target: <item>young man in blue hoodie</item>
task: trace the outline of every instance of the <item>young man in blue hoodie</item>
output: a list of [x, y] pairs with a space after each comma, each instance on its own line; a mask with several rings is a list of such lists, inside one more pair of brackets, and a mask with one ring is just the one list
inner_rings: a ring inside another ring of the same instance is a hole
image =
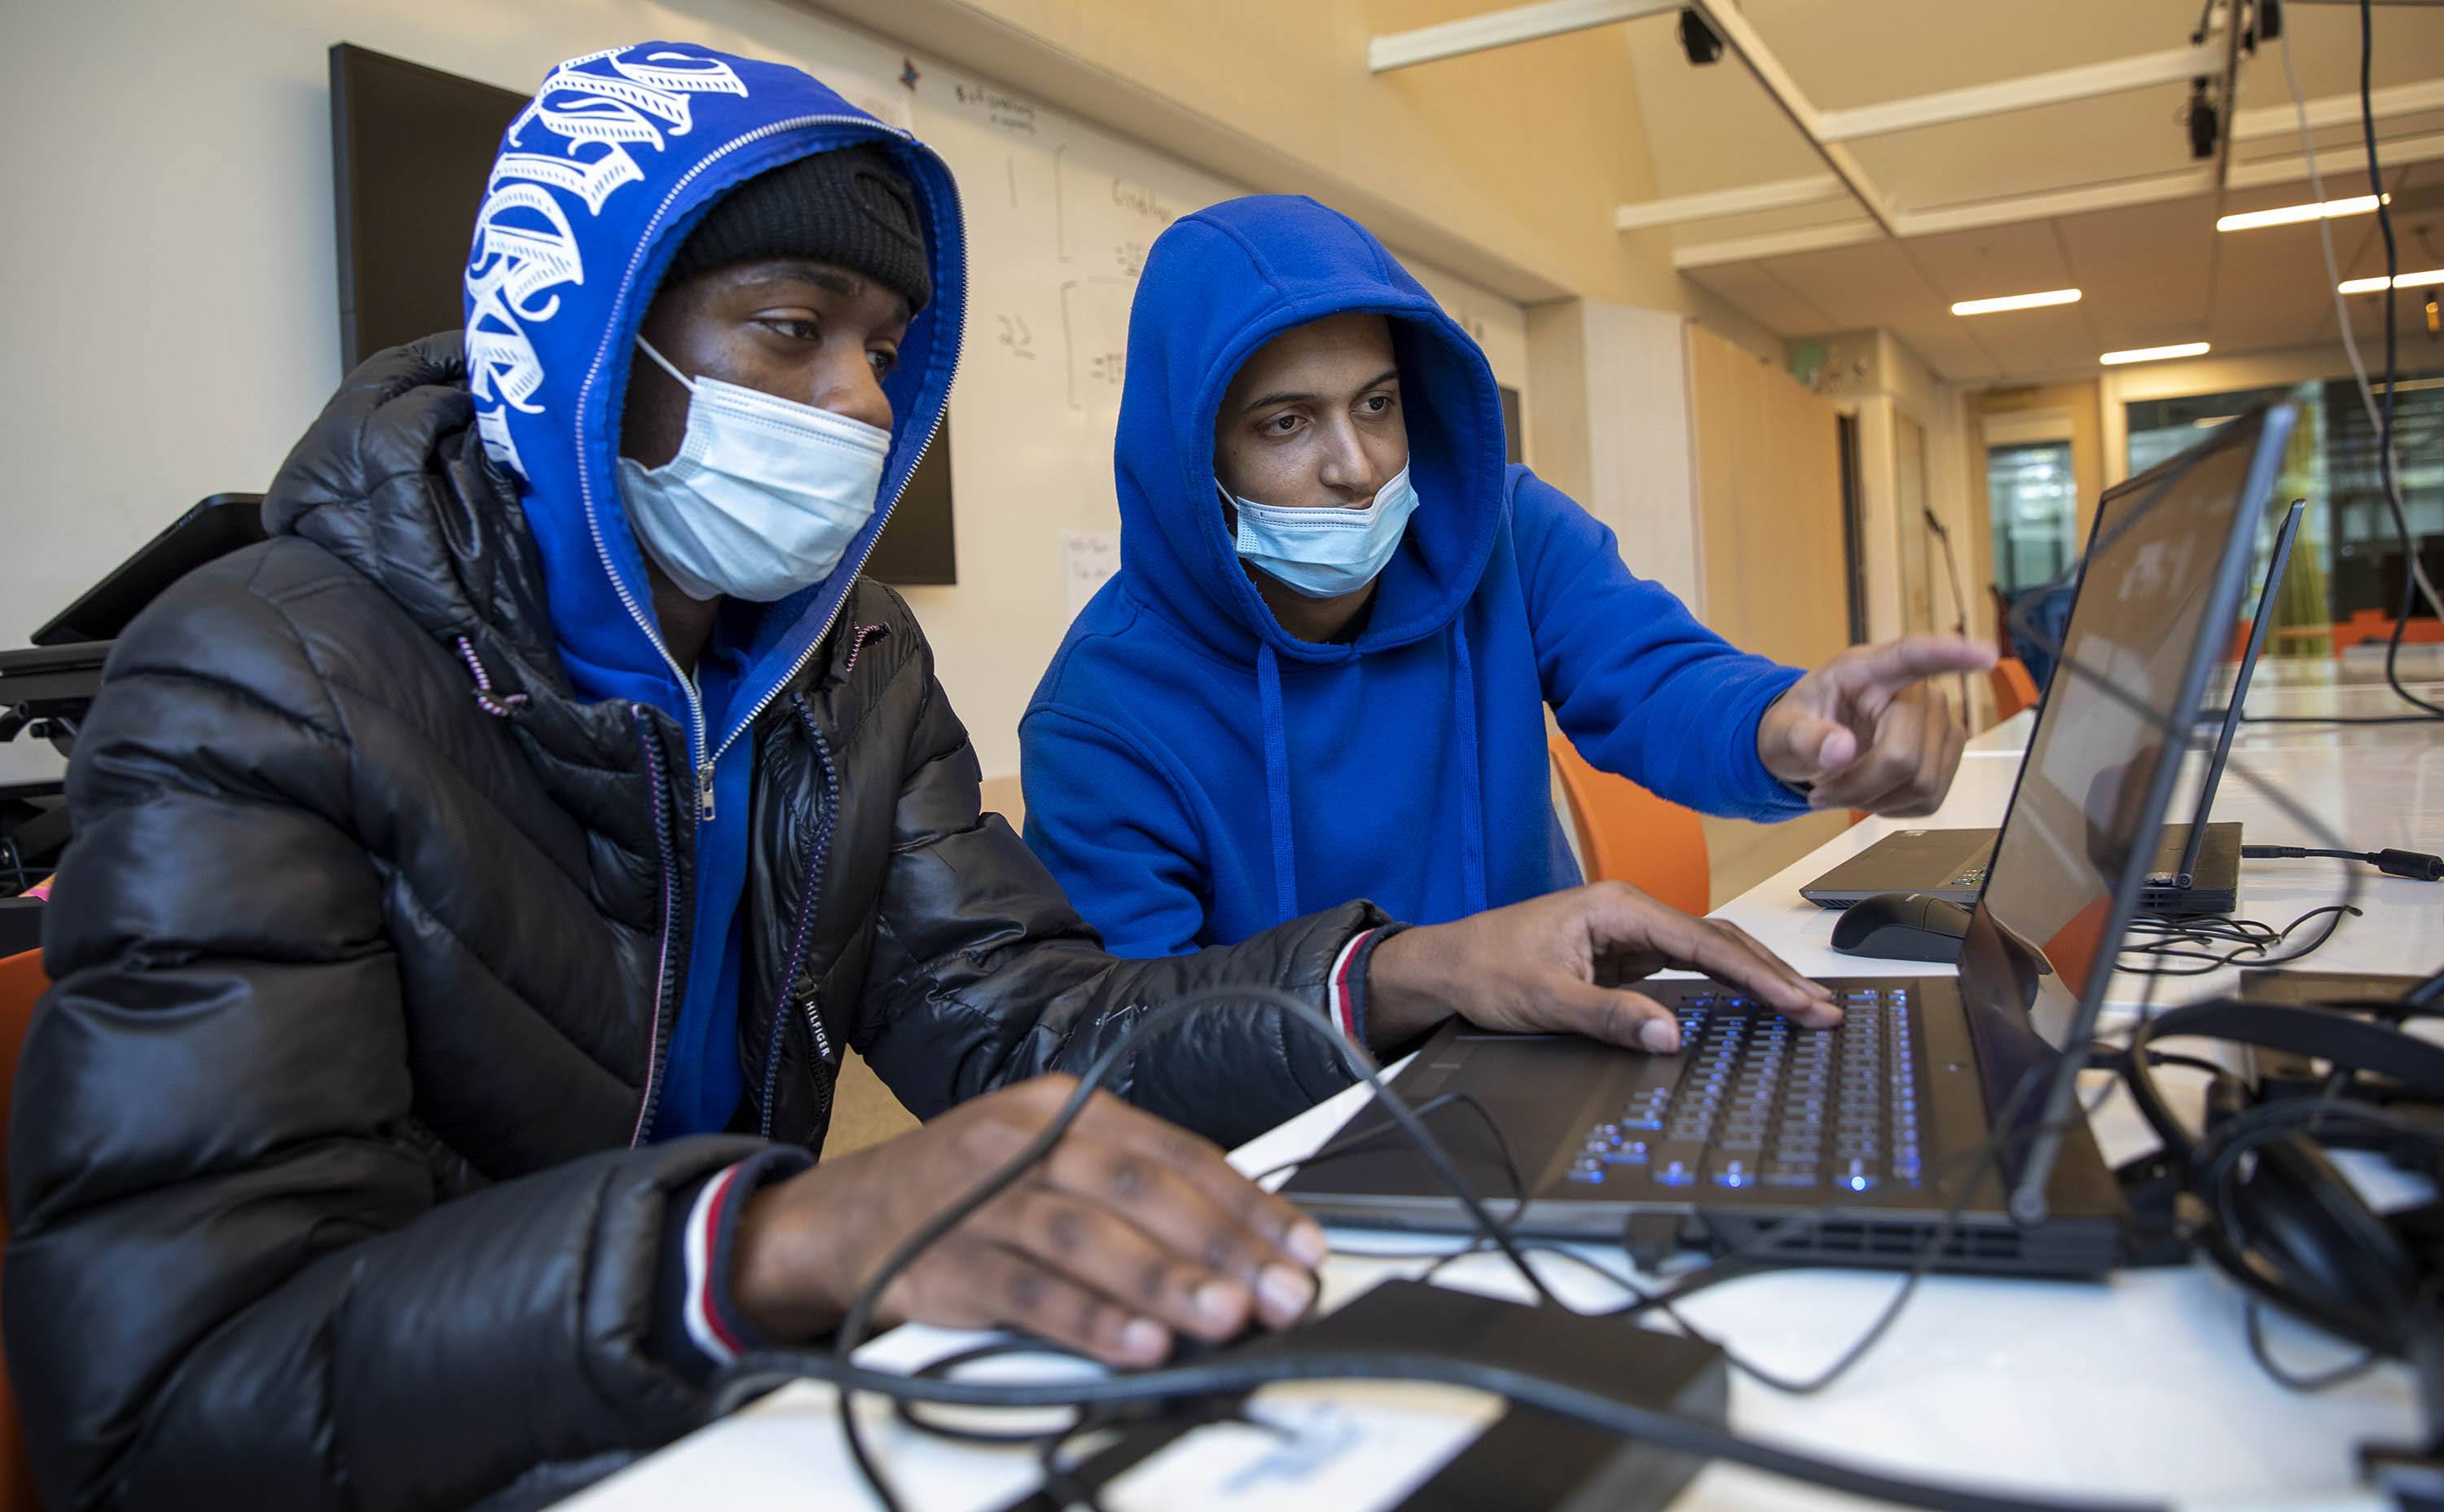
[[[1701, 966], [1812, 1022], [1833, 1015], [1769, 957], [1599, 890], [1390, 939], [1379, 910], [1348, 903], [1197, 957], [1143, 964], [1106, 955], [1016, 836], [979, 807], [977, 762], [904, 603], [856, 573], [938, 420], [961, 340], [964, 250], [955, 190], [940, 159], [793, 69], [673, 43], [579, 57], [554, 70], [507, 135], [476, 222], [464, 330], [378, 355], [350, 376], [275, 478], [264, 509], [274, 539], [191, 573], [120, 638], [69, 769], [76, 833], [45, 923], [48, 993], [24, 1047], [13, 1107], [5, 1332], [38, 1480], [55, 1508], [538, 1506], [701, 1422], [714, 1373], [745, 1347], [820, 1337], [902, 1242], [1031, 1141], [1145, 1005], [1205, 1000], [1123, 1061], [1045, 1161], [924, 1252], [880, 1297], [885, 1318], [1020, 1326], [1119, 1363], [1301, 1315], [1322, 1230], [1231, 1171], [1212, 1142], [1251, 1134], [1346, 1083], [1333, 1045], [1226, 990], [1257, 983], [1393, 1038], [1452, 1011], [1508, 1025], [1561, 1015], [1639, 1034], [1653, 1005], [1596, 986], [1664, 962]], [[842, 1045], [857, 1048], [926, 1125], [905, 1137], [818, 1165]]]
[[1668, 590], [1632, 575], [1610, 530], [1523, 467], [1507, 467], [1499, 396], [1481, 351], [1361, 226], [1306, 198], [1252, 197], [1185, 216], [1155, 244], [1135, 300], [1117, 450], [1122, 566], [1072, 626], [1021, 725], [1028, 840], [1120, 953], [1158, 957], [1244, 939], [1315, 907], [1361, 895], [1417, 924], [1454, 920], [1571, 886], [1581, 880], [1549, 798], [1545, 707], [1590, 762], [1702, 811], [1760, 821], [1842, 806], [1906, 816], [1932, 812], [1949, 786], [1964, 736], [1925, 677], [1990, 664], [1990, 649], [1928, 636], [1850, 650], [1807, 674], [1739, 652], [1697, 623]]

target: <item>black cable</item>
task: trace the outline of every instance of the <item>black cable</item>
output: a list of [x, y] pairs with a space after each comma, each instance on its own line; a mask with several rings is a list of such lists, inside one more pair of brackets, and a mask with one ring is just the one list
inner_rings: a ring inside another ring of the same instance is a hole
[[2305, 1374], [2296, 1373], [2274, 1358], [2263, 1329], [2263, 1300], [2252, 1295], [2245, 1301], [2245, 1331], [2251, 1355], [2266, 1375], [2289, 1392], [2305, 1394], [2321, 1392], [2362, 1377], [2382, 1362], [2384, 1356], [2375, 1350], [2365, 1350], [2356, 1358], [2322, 1372]]
[[1063, 1408], [1169, 1398], [1241, 1394], [1277, 1382], [1385, 1380], [1448, 1385], [1476, 1390], [1691, 1458], [1721, 1460], [1859, 1497], [1946, 1512], [2156, 1512], [2161, 1503], [2011, 1496], [1916, 1481], [1840, 1464], [1713, 1424], [1640, 1406], [1507, 1367], [1430, 1355], [1387, 1351], [1227, 1356], [1106, 1378], [1024, 1383], [926, 1379], [845, 1364], [832, 1352], [773, 1350], [743, 1355], [730, 1370], [717, 1405], [727, 1408], [798, 1378], [820, 1380], [842, 1392], [909, 1397], [940, 1405], [1008, 1409]]
[[[842, 1393], [840, 1408], [843, 1440], [881, 1505], [895, 1510], [900, 1503], [862, 1442], [849, 1393], [866, 1390], [890, 1398], [982, 1407], [1085, 1409], [1101, 1404], [1247, 1391], [1276, 1380], [1400, 1379], [1469, 1386], [1700, 1457], [1720, 1458], [1856, 1495], [1965, 1512], [2031, 1512], [2042, 1507], [2095, 1508], [2099, 1503], [2046, 1503], [1914, 1483], [1820, 1460], [1705, 1424], [1637, 1408], [1534, 1376], [1472, 1362], [1397, 1355], [1302, 1355], [1218, 1360], [1089, 1381], [1010, 1384], [911, 1377], [860, 1368], [852, 1358], [881, 1295], [920, 1251], [1011, 1184], [1054, 1146], [1101, 1082], [1139, 1042], [1213, 1002], [1237, 1001], [1272, 1006], [1304, 1032], [1324, 1036], [1347, 1069], [1364, 1082], [1469, 1212], [1483, 1237], [1496, 1245], [1539, 1296], [1558, 1305], [1524, 1254], [1477, 1200], [1431, 1133], [1381, 1080], [1361, 1052], [1304, 1005], [1269, 988], [1244, 988], [1168, 1005], [1148, 1012], [1088, 1067], [1069, 1100], [1028, 1148], [900, 1245], [861, 1290], [830, 1352], [773, 1351], [742, 1358], [726, 1375], [718, 1404], [726, 1408], [786, 1379], [804, 1376], [828, 1381]], [[1998, 1158], [2006, 1138], [2000, 1121], [1980, 1154], [1981, 1163]], [[1845, 1371], [1860, 1350], [1836, 1364]]]
[[2440, 969], [2403, 993], [2399, 1001], [2403, 1005], [2417, 1007], [2424, 1007], [2437, 1004], [2444, 996], [2444, 969]]
[[[2258, 921], [2216, 916], [2182, 919], [2139, 914], [2131, 921], [2130, 933], [2161, 936], [2154, 940], [2124, 940], [2119, 952], [2124, 956], [2197, 961], [2204, 964], [2193, 967], [2140, 966], [2117, 963], [2117, 970], [2142, 977], [2207, 975], [2231, 966], [2270, 967], [2293, 963], [2313, 954], [2329, 941], [2343, 916], [2362, 916], [2359, 908], [2343, 902], [2311, 909], [2279, 931]], [[2288, 954], [2268, 954], [2297, 931], [2321, 916], [2328, 921], [2315, 938]], [[2217, 944], [2231, 945], [2230, 951], [2195, 948]]]
[[2413, 880], [2444, 881], [2444, 857], [2395, 848], [2368, 851], [2273, 845], [2243, 845], [2241, 855], [2244, 859], [2299, 858], [2329, 858], [2361, 861], [2377, 867], [2383, 875]]
[[[857, 1295], [836, 1336], [833, 1355], [843, 1369], [868, 1335], [882, 1295], [918, 1255], [1022, 1177], [1051, 1152], [1113, 1069], [1140, 1043], [1180, 1023], [1193, 1011], [1234, 1002], [1269, 1007], [1302, 1032], [1322, 1036], [1354, 1079], [1363, 1081], [1443, 1184], [1461, 1204], [1474, 1226], [1496, 1243], [1543, 1302], [1559, 1305], [1502, 1226], [1495, 1224], [1433, 1134], [1382, 1080], [1364, 1052], [1298, 1000], [1270, 987], [1251, 986], [1201, 994], [1151, 1008], [1119, 1036], [1084, 1071], [1069, 1097], [1036, 1137], [961, 1198], [935, 1214], [895, 1248]], [[840, 1418], [844, 1444], [885, 1512], [901, 1512], [901, 1505], [868, 1451], [850, 1403], [843, 1399]]]
[[2401, 684], [2397, 664], [2408, 624], [2419, 601], [2416, 587], [2416, 543], [2401, 498], [2393, 457], [2393, 441], [2398, 376], [2396, 281], [2398, 275], [2398, 247], [2378, 157], [2371, 86], [2373, 34], [2371, 0], [2360, 0], [2361, 46], [2359, 90], [2369, 182], [2385, 255], [2384, 316], [2384, 394], [2379, 437], [2379, 481], [2403, 548], [2405, 578], [2402, 598], [2388, 642], [2385, 665], [2386, 681], [2399, 697], [2432, 716], [2444, 717], [2444, 708], [2419, 698]]

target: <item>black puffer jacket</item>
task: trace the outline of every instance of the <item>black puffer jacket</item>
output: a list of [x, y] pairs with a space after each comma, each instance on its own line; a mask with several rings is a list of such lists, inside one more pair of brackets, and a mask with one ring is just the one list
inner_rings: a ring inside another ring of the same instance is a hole
[[[46, 923], [52, 989], [25, 1049], [10, 1132], [6, 1342], [43, 1484], [55, 1506], [413, 1507], [534, 1498], [691, 1427], [704, 1403], [643, 1346], [667, 1193], [754, 1147], [731, 1136], [651, 1143], [657, 1072], [688, 953], [690, 830], [682, 732], [658, 711], [573, 699], [557, 656], [517, 500], [476, 446], [454, 339], [435, 339], [361, 368], [289, 458], [266, 507], [278, 538], [195, 572], [165, 596], [119, 642], [70, 770], [76, 833]], [[1048, 1069], [1083, 1067], [1140, 1005], [1229, 981], [1279, 983], [1316, 1000], [1333, 955], [1378, 915], [1351, 905], [1222, 951], [1159, 963], [1113, 961], [1004, 821], [979, 813], [978, 765], [903, 603], [861, 583], [829, 641], [759, 722], [740, 1049], [754, 1119], [769, 1138], [820, 1145], [840, 1045], [853, 1044], [918, 1115]], [[1325, 1053], [1252, 1010], [1218, 1009], [1139, 1058], [1123, 1086], [1139, 1103], [1227, 1140], [1265, 1126], [1341, 1084]]]

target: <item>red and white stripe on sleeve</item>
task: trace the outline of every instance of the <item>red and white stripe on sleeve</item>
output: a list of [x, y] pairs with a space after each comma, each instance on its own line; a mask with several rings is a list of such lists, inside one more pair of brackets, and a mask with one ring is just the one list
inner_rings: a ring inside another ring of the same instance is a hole
[[731, 1199], [743, 1168], [734, 1164], [705, 1184], [688, 1217], [682, 1242], [686, 1271], [683, 1318], [691, 1342], [721, 1366], [733, 1362], [745, 1347], [724, 1322], [712, 1295], [713, 1277], [712, 1260], [726, 1206]]
[[1365, 947], [1380, 931], [1369, 930], [1353, 937], [1336, 958], [1327, 979], [1327, 1012], [1335, 1025], [1350, 1040], [1363, 1043], [1356, 1020], [1356, 1000], [1355, 967]]

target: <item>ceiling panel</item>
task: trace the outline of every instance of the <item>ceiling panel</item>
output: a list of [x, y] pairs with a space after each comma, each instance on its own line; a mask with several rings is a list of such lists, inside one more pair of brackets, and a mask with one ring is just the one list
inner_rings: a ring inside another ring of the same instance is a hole
[[[2358, 83], [2359, 35], [2355, 5], [2291, 5], [2282, 7], [2283, 22], [2289, 36], [2294, 64], [2304, 94], [2312, 99], [2354, 92]], [[2379, 4], [2375, 11], [2372, 83], [2377, 87], [2437, 77], [2444, 55], [2444, 7]], [[2238, 102], [2243, 110], [2290, 104], [2280, 48], [2263, 50], [2258, 58], [2242, 62]]]
[[1741, 9], [1815, 103], [1825, 108], [1846, 107], [2071, 66], [2108, 57], [2181, 46], [2197, 19], [2197, 0], [2050, 0], [2043, 7], [1990, 5], [1995, 23], [1982, 26], [1964, 25], [1961, 0], [1742, 0]]
[[1891, 326], [1894, 336], [1912, 350], [1941, 380], [1958, 383], [1989, 380], [2002, 377], [2004, 372], [1987, 347], [1981, 344], [1964, 321], [1947, 314]]
[[1657, 194], [1671, 196], [1824, 173], [1823, 159], [1748, 70], [1727, 59], [1706, 68], [1689, 65], [1676, 40], [1675, 19], [1665, 14], [1610, 29], [1624, 39], [1647, 134]]
[[2050, 224], [2067, 253], [2070, 273], [2083, 290], [2088, 320], [2105, 350], [2196, 339], [2209, 312], [2209, 269], [2216, 234], [2212, 228], [2212, 201], [2201, 198], [2059, 217]]
[[1912, 239], [1905, 245], [1946, 302], [2079, 286], [2047, 221], [2039, 221]]
[[1787, 255], [1764, 263], [1786, 285], [1836, 318], [1842, 329], [1892, 324], [1916, 317], [1945, 303], [1903, 251], [1890, 241]]
[[1843, 328], [1842, 323], [1823, 307], [1788, 286], [1759, 263], [1743, 263], [1693, 270], [1690, 276], [1776, 333], [1787, 335], [1833, 332]]
[[2166, 85], [1939, 125], [1850, 143], [1875, 184], [1905, 210], [2173, 173], [2193, 166], [2178, 114], [2188, 92], [2184, 84]]
[[[2316, 222], [2215, 234], [2219, 254], [2210, 339], [2228, 350], [2310, 344], [2335, 339], [2330, 290]], [[2330, 222], [2344, 277], [2351, 277], [2364, 255], [2369, 269], [2381, 268], [2381, 254], [2373, 216], [2352, 216]], [[2398, 198], [2415, 180], [2416, 170], [2400, 170], [2388, 180]], [[2267, 195], [2250, 195], [2245, 208], [2263, 208]], [[2273, 203], [2286, 203], [2286, 195], [2276, 194]]]
[[[2330, 287], [2312, 226], [2217, 234], [2214, 195], [2180, 199], [1929, 237], [1787, 253], [1694, 274], [1726, 299], [1785, 336], [1883, 325], [1949, 379], [1981, 381], [2094, 370], [2100, 351], [2204, 339], [2231, 355], [2333, 341]], [[2196, 20], [2198, 0], [2058, 0], [2032, 22], [2028, 7], [1964, 8], [1955, 0], [1738, 0], [1815, 106], [1836, 110], [2178, 47]], [[2188, 84], [2167, 84], [1852, 142], [1872, 181], [1902, 211], [2007, 201], [2022, 194], [2178, 174], [2193, 169], [2179, 118]], [[1680, 55], [1668, 17], [1614, 28], [1632, 56], [1663, 194], [1698, 193], [1825, 171], [1804, 140], [1742, 68], [1692, 68]], [[2357, 89], [2357, 21], [2347, 6], [2287, 9], [2304, 91], [2315, 100]], [[2444, 4], [2379, 11], [2376, 86], [2444, 77]], [[2402, 267], [2444, 267], [2444, 161], [2393, 170]], [[1671, 234], [1680, 247], [1857, 221], [1858, 209], [1845, 201], [1679, 226]], [[2077, 306], [1960, 320], [1945, 312], [1950, 301], [2062, 286], [2084, 290]], [[2361, 190], [2357, 124], [2345, 121], [2314, 133], [2332, 196]], [[2243, 108], [2287, 104], [2279, 56], [2267, 51], [2241, 63]], [[2379, 271], [2382, 258], [2364, 217], [2335, 223], [2345, 277]], [[2231, 192], [2219, 209], [2228, 212], [2298, 203], [2310, 196], [2305, 179]], [[2295, 159], [2297, 141], [2288, 133], [2235, 145], [2239, 164]], [[2444, 131], [2444, 110], [2380, 121], [2379, 142]], [[2404, 339], [2444, 360], [2444, 342], [2428, 345], [2421, 292], [2399, 301]], [[2355, 328], [2377, 335], [2375, 300], [2355, 301]]]
[[1975, 322], [1975, 337], [1991, 351], [2007, 373], [2048, 372], [2067, 367], [2093, 366], [2100, 350], [2088, 323], [2077, 305], [2048, 307], [1964, 318]]

